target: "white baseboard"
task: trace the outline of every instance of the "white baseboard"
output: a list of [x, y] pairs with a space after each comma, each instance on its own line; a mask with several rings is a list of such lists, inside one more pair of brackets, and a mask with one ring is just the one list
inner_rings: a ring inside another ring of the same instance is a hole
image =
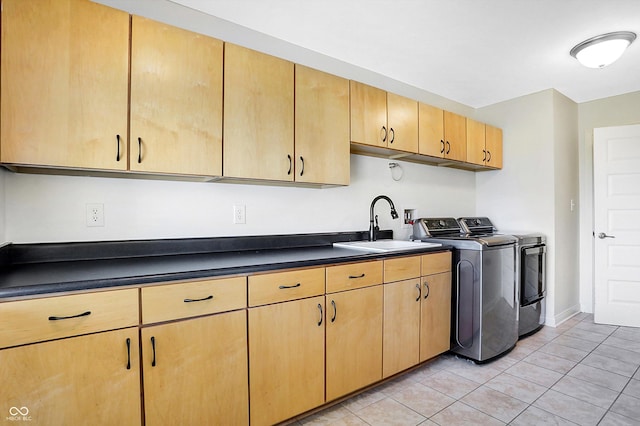
[[577, 304], [559, 313], [554, 316], [545, 316], [545, 325], [556, 327], [573, 317], [581, 312], [580, 306], [581, 305]]

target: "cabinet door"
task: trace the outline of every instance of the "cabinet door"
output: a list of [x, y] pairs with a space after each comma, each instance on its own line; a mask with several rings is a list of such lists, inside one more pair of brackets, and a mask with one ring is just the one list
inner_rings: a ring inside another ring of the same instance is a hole
[[137, 16], [132, 17], [131, 76], [131, 130], [130, 169], [135, 171], [216, 176], [222, 175], [222, 75], [223, 45], [221, 41]]
[[246, 322], [246, 310], [227, 313], [144, 328], [142, 333], [145, 421], [147, 425], [196, 424], [219, 424], [222, 419], [228, 424], [248, 424], [248, 388]]
[[348, 80], [299, 65], [295, 65], [295, 180], [299, 182], [348, 185], [350, 176], [349, 108], [349, 84]]
[[444, 111], [439, 108], [420, 103], [419, 106], [419, 153], [425, 155], [442, 158], [444, 157], [445, 150], [444, 131]]
[[420, 362], [434, 357], [450, 349], [451, 300], [451, 272], [422, 277], [422, 283], [423, 287], [422, 294], [421, 318], [420, 331]]
[[249, 309], [249, 350], [251, 426], [274, 424], [316, 407], [324, 403], [324, 390], [325, 354], [324, 346], [325, 328], [324, 296], [310, 298]]
[[327, 316], [326, 335], [326, 400], [331, 401], [382, 379], [382, 338], [383, 286], [377, 286], [326, 295]]
[[232, 44], [226, 43], [224, 65], [224, 114], [223, 175], [230, 177], [290, 181], [294, 180], [294, 65], [290, 62]]
[[389, 132], [388, 143], [388, 147], [397, 150], [414, 153], [418, 153], [418, 102], [414, 100], [391, 93], [387, 93], [387, 109]]
[[384, 285], [384, 317], [383, 340], [383, 377], [386, 378], [419, 363], [419, 340], [421, 293], [420, 279], [418, 278]]
[[103, 169], [125, 170], [127, 166], [127, 139], [129, 14], [84, 0], [2, 0], [1, 101], [1, 147], [0, 160], [5, 163]]
[[466, 118], [457, 114], [452, 113], [448, 111], [444, 111], [444, 116], [445, 158], [463, 162], [467, 160], [466, 139]]
[[485, 165], [485, 163], [488, 158], [487, 152], [485, 146], [485, 124], [469, 118], [466, 118], [467, 157], [466, 162], [481, 165]]
[[501, 169], [503, 164], [503, 157], [502, 153], [503, 137], [501, 129], [486, 124], [486, 141], [487, 159], [486, 164], [488, 167]]
[[386, 92], [380, 89], [376, 88], [354, 81], [350, 81], [350, 109], [351, 131], [351, 141], [357, 143], [382, 147], [387, 147], [388, 136], [387, 117]]
[[[141, 418], [138, 327], [135, 327], [0, 350], [0, 399], [0, 411], [3, 417], [13, 415], [10, 407], [19, 407], [34, 424], [75, 425], [100, 423], [106, 425], [141, 425]], [[23, 416], [19, 415], [22, 422]]]

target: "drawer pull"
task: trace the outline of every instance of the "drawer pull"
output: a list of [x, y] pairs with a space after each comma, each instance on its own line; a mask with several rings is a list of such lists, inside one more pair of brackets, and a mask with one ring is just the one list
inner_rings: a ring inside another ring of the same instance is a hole
[[320, 312], [320, 319], [317, 325], [320, 326], [322, 325], [323, 319], [323, 311], [322, 306], [323, 305], [319, 304], [317, 305]]
[[50, 316], [47, 318], [51, 321], [62, 320], [76, 318], [90, 315], [91, 313], [91, 311], [87, 311], [80, 314], [69, 316]]
[[213, 294], [208, 296], [203, 298], [197, 299], [192, 299], [188, 298], [184, 299], [184, 302], [187, 303], [203, 301], [210, 300], [214, 298]]
[[296, 288], [301, 286], [301, 283], [297, 283], [294, 285], [288, 285], [290, 286], [285, 285], [281, 285], [280, 284], [279, 289], [287, 289]]
[[347, 278], [352, 279], [357, 279], [365, 277], [365, 273], [363, 273], [361, 274], [356, 276], [352, 275], [351, 275]]
[[152, 348], [153, 359], [152, 360], [151, 366], [154, 367], [156, 366], [156, 352], [155, 341], [155, 337], [153, 336], [149, 339], [151, 340]]
[[131, 339], [129, 338], [126, 339], [127, 351], [127, 367], [126, 367], [128, 370], [131, 369], [131, 352], [130, 354]]

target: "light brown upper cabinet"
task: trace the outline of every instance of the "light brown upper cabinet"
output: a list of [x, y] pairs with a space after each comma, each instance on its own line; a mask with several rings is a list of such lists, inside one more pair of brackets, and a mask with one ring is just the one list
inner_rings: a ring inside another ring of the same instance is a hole
[[222, 172], [222, 101], [223, 43], [215, 39], [133, 15], [132, 22], [131, 68], [131, 128], [130, 171], [212, 176], [220, 176]]
[[350, 104], [351, 126], [351, 142], [409, 152], [418, 153], [418, 102], [414, 100], [381, 90], [352, 80], [350, 84], [351, 93]]
[[425, 155], [443, 158], [445, 154], [444, 129], [444, 110], [427, 104], [419, 103], [419, 153]]
[[420, 103], [419, 108], [419, 153], [425, 155], [459, 161], [466, 161], [466, 120], [463, 116], [428, 105]]
[[485, 143], [487, 154], [487, 160], [485, 161], [485, 165], [492, 168], [501, 169], [503, 165], [503, 138], [502, 129], [487, 125], [485, 129], [486, 133]]
[[224, 110], [223, 175], [228, 177], [285, 181], [294, 181], [294, 64], [278, 58], [232, 44], [226, 43], [224, 57]]
[[4, 163], [90, 169], [127, 170], [127, 132], [129, 41], [129, 14], [92, 2], [81, 0], [2, 0], [1, 103], [1, 147], [0, 160]]
[[467, 130], [467, 162], [480, 165], [485, 165], [487, 154], [485, 146], [485, 124], [469, 118], [467, 118], [467, 124], [466, 122]]
[[479, 165], [498, 169], [502, 168], [502, 130], [498, 128], [467, 118], [467, 162]]
[[444, 111], [444, 124], [445, 158], [461, 161], [466, 161], [466, 121], [465, 117], [448, 111]]
[[295, 64], [295, 181], [318, 184], [348, 185], [350, 176], [349, 111], [349, 80]]

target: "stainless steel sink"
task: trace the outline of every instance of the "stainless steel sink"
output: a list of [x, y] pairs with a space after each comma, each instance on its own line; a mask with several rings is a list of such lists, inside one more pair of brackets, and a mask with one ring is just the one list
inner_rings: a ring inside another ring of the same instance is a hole
[[333, 243], [334, 247], [362, 250], [373, 252], [377, 252], [408, 251], [440, 246], [443, 244], [417, 241], [395, 240], [378, 240], [374, 241], [357, 241]]

